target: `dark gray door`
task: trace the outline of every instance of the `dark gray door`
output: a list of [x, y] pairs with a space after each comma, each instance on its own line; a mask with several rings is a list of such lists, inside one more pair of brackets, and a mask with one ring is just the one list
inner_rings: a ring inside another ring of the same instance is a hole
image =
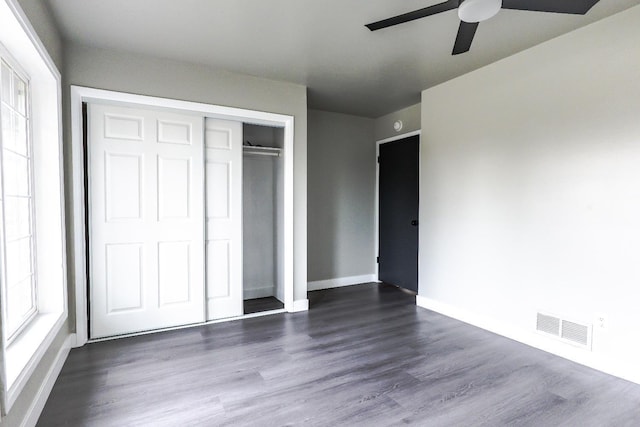
[[418, 291], [418, 243], [419, 161], [419, 136], [413, 136], [400, 140], [381, 144], [379, 154], [379, 280], [391, 284], [414, 291]]

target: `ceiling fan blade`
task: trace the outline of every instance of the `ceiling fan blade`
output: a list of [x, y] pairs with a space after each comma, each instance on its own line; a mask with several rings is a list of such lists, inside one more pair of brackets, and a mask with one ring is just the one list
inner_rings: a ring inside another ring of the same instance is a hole
[[584, 15], [600, 0], [503, 0], [502, 8], [507, 9], [559, 13], [574, 14]]
[[365, 25], [369, 30], [374, 31], [418, 19], [443, 12], [455, 9], [459, 6], [459, 0], [449, 0], [442, 3], [431, 6], [410, 12], [389, 18]]
[[452, 55], [457, 55], [469, 51], [476, 31], [479, 23], [469, 23], [461, 21], [455, 42], [453, 50]]

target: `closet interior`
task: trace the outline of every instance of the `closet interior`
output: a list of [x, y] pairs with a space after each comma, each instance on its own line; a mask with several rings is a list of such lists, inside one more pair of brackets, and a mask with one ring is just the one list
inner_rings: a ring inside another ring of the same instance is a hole
[[244, 123], [243, 128], [243, 198], [242, 202], [243, 220], [243, 291], [244, 313], [248, 314], [284, 308], [284, 242], [283, 238], [284, 222], [284, 164], [283, 160], [284, 128], [264, 126]]

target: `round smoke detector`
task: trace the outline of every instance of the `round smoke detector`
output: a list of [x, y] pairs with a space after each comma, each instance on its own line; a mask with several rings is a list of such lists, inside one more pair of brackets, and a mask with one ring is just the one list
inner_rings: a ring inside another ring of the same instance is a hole
[[403, 127], [403, 122], [400, 120], [398, 120], [394, 122], [393, 127], [396, 132], [399, 132]]

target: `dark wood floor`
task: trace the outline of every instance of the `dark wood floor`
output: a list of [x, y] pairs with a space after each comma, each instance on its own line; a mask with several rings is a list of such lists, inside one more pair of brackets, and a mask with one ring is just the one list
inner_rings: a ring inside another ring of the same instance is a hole
[[72, 350], [37, 425], [42, 426], [387, 426], [409, 424], [421, 426], [640, 426], [640, 387], [414, 306], [414, 297], [385, 285], [370, 284], [310, 293], [311, 310], [307, 313], [282, 314], [98, 343]]
[[250, 314], [273, 310], [284, 309], [284, 304], [280, 301], [274, 297], [265, 297], [263, 298], [249, 299], [243, 301], [244, 314]]

